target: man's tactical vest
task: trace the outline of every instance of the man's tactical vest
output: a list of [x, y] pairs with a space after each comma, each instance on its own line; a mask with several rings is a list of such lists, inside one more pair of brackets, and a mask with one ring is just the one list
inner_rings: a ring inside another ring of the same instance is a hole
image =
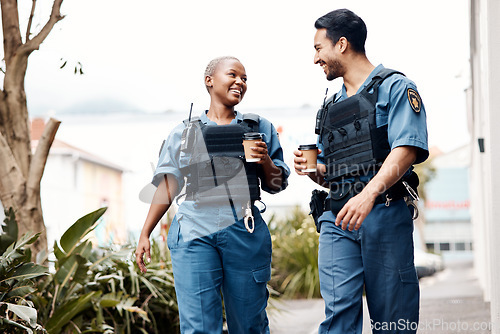
[[379, 85], [388, 77], [399, 72], [389, 69], [382, 69], [361, 92], [334, 104], [336, 94], [326, 102], [323, 108], [318, 111], [317, 121], [319, 126], [317, 131], [324, 149], [324, 154], [327, 171], [326, 182], [339, 182], [344, 177], [367, 175], [371, 172], [376, 173], [391, 150], [388, 141], [387, 125], [377, 128], [376, 121], [376, 106]]
[[[201, 130], [186, 134], [187, 137], [191, 136], [195, 133], [201, 133], [207, 150], [199, 155], [188, 143], [186, 149], [192, 156], [189, 165], [182, 170], [187, 179], [186, 186], [186, 199], [200, 202], [213, 203], [230, 200], [240, 202], [249, 200], [254, 201], [260, 199], [260, 186], [257, 171], [258, 165], [254, 163], [245, 163], [244, 150], [242, 143], [243, 133], [258, 132], [259, 128], [259, 116], [255, 114], [244, 114], [242, 121], [236, 124], [222, 125], [206, 125], [198, 119], [190, 122], [184, 121], [187, 127], [194, 124]], [[183, 140], [201, 143], [193, 138], [183, 138]]]

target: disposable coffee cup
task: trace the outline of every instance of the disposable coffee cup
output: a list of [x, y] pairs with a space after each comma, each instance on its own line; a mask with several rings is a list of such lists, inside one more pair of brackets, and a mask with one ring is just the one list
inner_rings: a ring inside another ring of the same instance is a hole
[[304, 172], [316, 172], [317, 168], [317, 148], [316, 144], [307, 144], [305, 145], [299, 145], [299, 149], [302, 153], [302, 157], [306, 159], [306, 169], [302, 170]]
[[243, 136], [243, 143], [245, 155], [245, 158], [246, 162], [255, 162], [260, 161], [260, 158], [256, 158], [251, 156], [256, 152], [251, 149], [251, 147], [256, 147], [255, 142], [260, 141], [262, 141], [262, 134], [260, 133], [252, 132], [250, 133], [245, 133]]

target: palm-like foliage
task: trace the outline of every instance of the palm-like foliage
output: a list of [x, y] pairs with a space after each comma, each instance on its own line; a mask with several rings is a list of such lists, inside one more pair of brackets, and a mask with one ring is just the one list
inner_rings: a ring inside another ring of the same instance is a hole
[[[158, 261], [151, 265], [146, 275], [140, 274], [133, 259], [133, 247], [125, 246], [118, 249], [93, 249], [91, 241], [86, 237], [97, 225], [106, 208], [101, 208], [81, 218], [63, 234], [59, 242], [54, 244], [54, 253], [56, 257], [54, 263], [55, 271], [41, 285], [38, 293], [32, 297], [40, 311], [39, 320], [50, 334], [79, 332], [120, 333], [160, 333], [176, 331], [177, 308], [175, 300], [172, 275], [169, 263]], [[159, 248], [153, 243], [153, 260], [160, 259]]]
[[318, 235], [316, 231], [313, 219], [297, 207], [292, 212], [290, 216], [281, 220], [272, 220], [270, 223], [270, 230], [272, 235], [273, 245], [273, 277], [270, 283], [272, 287], [289, 298], [313, 298], [320, 297], [318, 265], [317, 257], [318, 251]]
[[35, 291], [34, 282], [33, 280], [47, 274], [47, 268], [31, 262], [31, 252], [29, 248], [23, 248], [32, 243], [38, 238], [39, 234], [25, 234], [18, 241], [18, 231], [13, 210], [4, 211], [6, 217], [0, 229], [0, 327], [1, 333], [13, 333], [17, 332], [21, 329], [30, 333], [35, 329], [41, 328], [37, 323], [37, 311], [27, 297]]
[[17, 226], [12, 210], [7, 213], [0, 235], [0, 333], [18, 333], [20, 329], [29, 333], [35, 331], [53, 333], [178, 333], [178, 318], [171, 266], [166, 250], [162, 251], [160, 245], [153, 241], [151, 253], [153, 262], [149, 265], [147, 274], [140, 274], [133, 256], [134, 246], [125, 246], [113, 249], [94, 249], [88, 235], [95, 228], [107, 208], [101, 208], [81, 218], [67, 230], [54, 246], [55, 261], [51, 261], [52, 270], [30, 262], [31, 254], [29, 249], [23, 247], [34, 242], [39, 235], [26, 234], [17, 241]]

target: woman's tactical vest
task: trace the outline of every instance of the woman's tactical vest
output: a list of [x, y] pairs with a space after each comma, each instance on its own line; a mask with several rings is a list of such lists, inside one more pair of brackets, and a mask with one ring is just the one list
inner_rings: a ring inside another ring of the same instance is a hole
[[339, 182], [346, 177], [355, 177], [365, 175], [374, 175], [379, 169], [391, 150], [388, 141], [387, 125], [377, 128], [376, 121], [376, 106], [379, 85], [388, 77], [399, 72], [383, 68], [361, 92], [334, 104], [336, 95], [329, 99], [322, 108], [318, 111], [316, 131], [323, 146], [326, 166], [326, 182]]
[[[183, 122], [187, 125], [182, 138], [182, 149], [191, 156], [189, 165], [181, 170], [186, 178], [186, 199], [204, 203], [217, 203], [229, 201], [243, 203], [260, 199], [260, 185], [258, 175], [258, 165], [254, 163], [245, 163], [244, 151], [242, 143], [243, 133], [258, 132], [259, 128], [259, 116], [254, 114], [244, 114], [242, 121], [236, 124], [222, 125], [206, 125], [198, 119]], [[203, 138], [194, 138], [201, 135]]]

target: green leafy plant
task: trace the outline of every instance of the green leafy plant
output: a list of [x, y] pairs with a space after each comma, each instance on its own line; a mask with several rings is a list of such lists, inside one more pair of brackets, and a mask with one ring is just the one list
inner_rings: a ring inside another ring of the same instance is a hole
[[[112, 300], [118, 296], [128, 296], [128, 302], [135, 300], [135, 304], [121, 305], [113, 312], [108, 311], [104, 316], [111, 320], [117, 332], [122, 329], [129, 333], [178, 333], [178, 311], [170, 259], [167, 251], [163, 248], [164, 244], [153, 239], [151, 246], [151, 262], [146, 273], [140, 273], [135, 261], [133, 254], [135, 247], [128, 245], [122, 247], [118, 250], [107, 250], [91, 265], [90, 269], [94, 278], [92, 284], [99, 285], [102, 291], [106, 291], [108, 298]], [[119, 312], [125, 306], [129, 313]]]
[[55, 260], [52, 261], [54, 269], [47, 278], [39, 284], [37, 293], [31, 296], [39, 312], [39, 321], [50, 334], [71, 333], [175, 333], [177, 329], [177, 310], [170, 264], [161, 258], [159, 247], [153, 242], [152, 255], [153, 263], [148, 266], [148, 272], [144, 275], [140, 274], [133, 257], [134, 248], [130, 245], [120, 247], [116, 246], [108, 248], [93, 248], [92, 243], [89, 239], [89, 233], [95, 229], [106, 209], [102, 208], [81, 218], [70, 227], [54, 245]]
[[28, 296], [36, 290], [33, 280], [47, 274], [48, 271], [46, 267], [35, 264], [31, 262], [31, 250], [25, 246], [32, 244], [40, 235], [27, 233], [18, 240], [18, 229], [14, 212], [11, 208], [5, 211], [5, 216], [0, 233], [0, 330], [4, 333], [16, 333], [21, 329], [29, 333], [33, 333], [33, 329], [43, 329], [37, 323], [37, 311]]
[[313, 219], [297, 206], [292, 212], [290, 216], [280, 220], [273, 219], [269, 224], [273, 242], [273, 277], [270, 283], [271, 287], [282, 294], [287, 298], [320, 298], [318, 263], [318, 235], [316, 231]]
[[170, 259], [164, 243], [153, 240], [151, 252], [152, 263], [148, 265], [148, 272], [142, 275], [137, 267], [133, 254], [135, 246], [129, 245], [106, 248], [93, 248], [88, 234], [95, 229], [106, 209], [101, 208], [77, 220], [54, 245], [55, 259], [50, 261], [52, 270], [30, 262], [31, 250], [24, 247], [34, 242], [39, 234], [26, 234], [17, 241], [17, 224], [12, 210], [7, 212], [0, 235], [0, 332], [5, 333], [18, 333], [20, 329], [30, 333], [43, 331], [50, 333], [178, 333], [178, 314]]

